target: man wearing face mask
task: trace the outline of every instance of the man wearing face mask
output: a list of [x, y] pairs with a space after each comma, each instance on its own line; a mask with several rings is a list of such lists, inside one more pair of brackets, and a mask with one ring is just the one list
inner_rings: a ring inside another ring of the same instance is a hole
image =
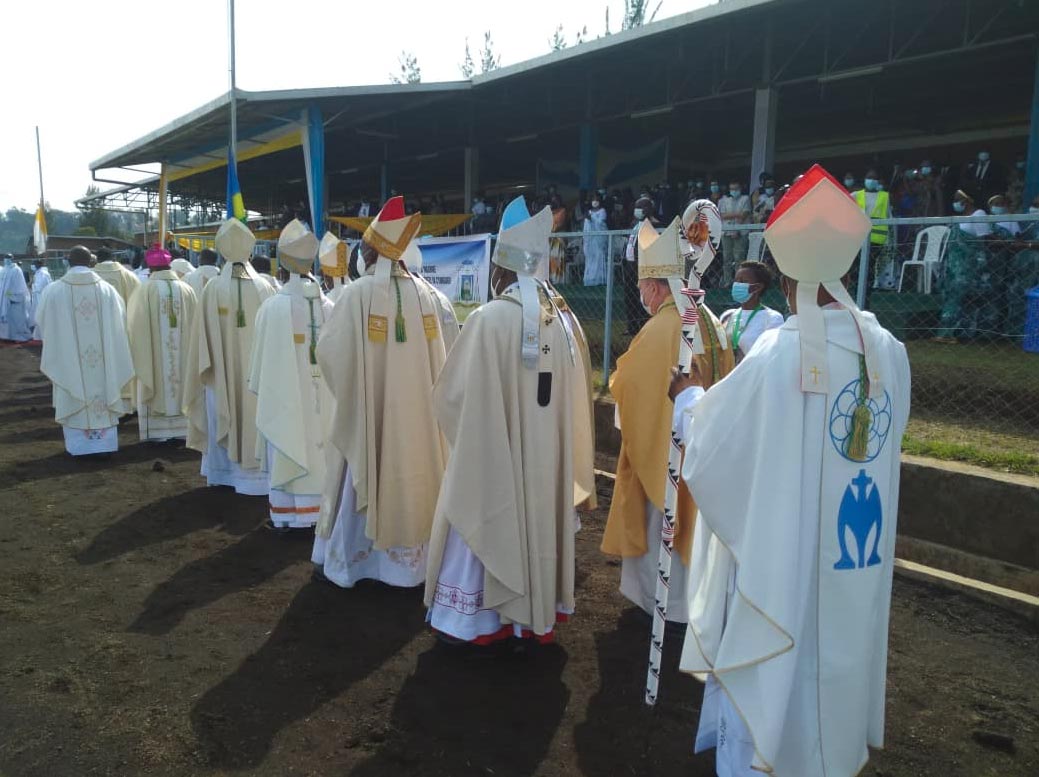
[[976, 162], [971, 163], [967, 168], [961, 184], [961, 188], [973, 191], [979, 198], [978, 202], [986, 202], [992, 195], [1004, 192], [1006, 187], [1006, 176], [1001, 166], [993, 160], [987, 148], [978, 152]]
[[[694, 203], [659, 236], [649, 223], [642, 223], [638, 237], [642, 260], [638, 282], [642, 303], [651, 317], [620, 358], [610, 380], [610, 391], [616, 403], [616, 423], [622, 435], [613, 497], [602, 543], [603, 553], [622, 556], [620, 593], [649, 614], [653, 612], [668, 456], [674, 405], [662, 399], [679, 354], [681, 319], [676, 302], [684, 285], [684, 260], [680, 240], [683, 230], [692, 245], [704, 245], [703, 228], [711, 231], [710, 239], [716, 242], [718, 225], [703, 224]], [[696, 507], [687, 488], [679, 488], [672, 574], [666, 619], [673, 623], [685, 623], [687, 610], [684, 584], [692, 541]], [[709, 387], [733, 371], [733, 353], [721, 323], [705, 305], [700, 305], [697, 337], [703, 347], [693, 360]], [[708, 268], [701, 264], [696, 271], [702, 276]]]
[[638, 283], [639, 276], [638, 269], [639, 256], [638, 233], [643, 221], [648, 219], [651, 224], [655, 223], [652, 215], [653, 201], [644, 195], [635, 202], [634, 215], [634, 224], [625, 249], [624, 261], [622, 265], [622, 278], [628, 323], [627, 328], [629, 336], [635, 337], [648, 318], [640, 299]]
[[[742, 190], [742, 184], [734, 178], [729, 185], [729, 194], [718, 202], [718, 207], [725, 227], [749, 222], [751, 214], [750, 198]], [[722, 238], [723, 258], [723, 270], [722, 287], [731, 286], [737, 265], [746, 259], [748, 248], [748, 232], [725, 231]]]
[[850, 193], [854, 192], [856, 189], [856, 185], [857, 181], [853, 173], [849, 172], [844, 175], [843, 183], [846, 190]]
[[941, 175], [929, 159], [924, 159], [919, 169], [920, 179], [918, 190], [918, 208], [920, 215], [927, 217], [937, 217], [945, 215], [945, 201]]
[[[940, 318], [941, 325], [935, 341], [955, 344], [959, 338], [973, 338], [982, 326], [986, 307], [990, 307], [987, 292], [991, 291], [991, 273], [986, 242], [992, 231], [991, 223], [974, 223], [964, 222], [952, 227], [949, 232], [944, 273], [941, 282], [943, 302]], [[973, 194], [960, 188], [954, 195], [953, 210], [957, 216], [985, 216], [985, 210], [976, 207]]]
[[[873, 224], [870, 234], [870, 273], [873, 277], [873, 288], [883, 287], [888, 288], [894, 285], [893, 264], [887, 261], [889, 241], [889, 226]], [[875, 169], [871, 168], [867, 171], [864, 181], [864, 188], [853, 193], [854, 200], [871, 220], [892, 218], [889, 192], [884, 190]], [[855, 273], [858, 269], [853, 269], [853, 278]]]
[[723, 196], [722, 194], [720, 182], [716, 179], [711, 179], [709, 186], [709, 199], [716, 205], [718, 205]]
[[770, 178], [765, 180], [760, 194], [757, 198], [754, 208], [754, 223], [765, 223], [775, 207], [776, 186], [775, 181]]

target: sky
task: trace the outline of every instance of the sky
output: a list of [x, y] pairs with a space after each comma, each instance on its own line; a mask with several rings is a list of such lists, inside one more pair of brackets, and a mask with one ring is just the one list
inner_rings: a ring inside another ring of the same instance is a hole
[[[13, 206], [33, 211], [39, 198], [34, 127], [39, 126], [42, 150], [44, 193], [50, 207], [69, 210], [92, 182], [89, 163], [219, 96], [228, 89], [227, 0], [35, 0], [31, 3], [2, 0], [0, 7], [0, 47], [7, 77], [0, 120], [0, 211]], [[411, 0], [288, 0], [236, 0], [237, 80], [240, 89], [260, 90], [387, 83], [403, 50], [416, 55], [425, 81], [458, 80], [467, 37], [475, 59], [489, 29], [503, 66], [548, 53], [550, 39], [560, 23], [571, 46], [576, 33], [585, 26], [591, 39], [603, 34], [608, 6], [612, 31], [620, 29], [624, 0], [482, 0], [478, 2]], [[660, 20], [711, 4], [715, 0], [663, 0], [656, 18]], [[117, 170], [122, 180], [132, 180], [134, 175]]]

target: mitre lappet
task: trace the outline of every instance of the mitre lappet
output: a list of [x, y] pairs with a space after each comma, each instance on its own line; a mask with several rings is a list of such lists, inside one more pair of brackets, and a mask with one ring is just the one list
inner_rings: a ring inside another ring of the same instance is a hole
[[421, 224], [421, 214], [416, 213], [409, 216], [405, 214], [403, 197], [397, 196], [387, 201], [380, 212], [363, 233], [363, 240], [379, 253], [374, 272], [378, 287], [373, 297], [368, 318], [368, 335], [370, 342], [385, 343], [388, 332], [388, 315], [391, 287], [395, 297], [395, 341], [406, 342], [407, 334], [402, 309], [399, 277], [408, 275], [402, 263], [404, 253], [418, 232]]

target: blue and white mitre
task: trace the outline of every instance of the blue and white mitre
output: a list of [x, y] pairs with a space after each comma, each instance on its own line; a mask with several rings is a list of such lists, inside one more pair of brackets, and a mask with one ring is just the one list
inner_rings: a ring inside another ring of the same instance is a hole
[[552, 209], [547, 206], [532, 217], [529, 213], [524, 198], [520, 196], [509, 203], [504, 212], [492, 262], [500, 267], [514, 271], [517, 275], [523, 314], [522, 355], [524, 366], [533, 369], [537, 367], [539, 352], [540, 304], [538, 277], [547, 264], [549, 253], [549, 238], [552, 227]]

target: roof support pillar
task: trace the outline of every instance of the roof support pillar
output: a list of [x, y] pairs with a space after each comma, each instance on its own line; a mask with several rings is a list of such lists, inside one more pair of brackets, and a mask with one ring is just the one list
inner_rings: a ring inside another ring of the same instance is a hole
[[479, 189], [479, 151], [478, 147], [471, 145], [467, 145], [464, 149], [464, 183], [463, 192], [465, 213], [471, 208], [475, 196]]
[[311, 226], [315, 235], [320, 239], [324, 228], [323, 218], [325, 199], [325, 146], [324, 125], [321, 111], [319, 105], [313, 104], [304, 109], [305, 124], [303, 144], [308, 196], [311, 215]]
[[751, 159], [751, 178], [748, 191], [753, 191], [757, 188], [760, 174], [765, 171], [772, 171], [774, 163], [776, 129], [779, 92], [773, 87], [769, 86], [755, 90], [753, 135]]
[[598, 140], [597, 126], [593, 123], [587, 122], [580, 125], [579, 140], [579, 188], [585, 191], [590, 191], [594, 189], [597, 183], [597, 162]]
[[383, 160], [380, 167], [380, 208], [389, 199], [390, 193], [389, 147], [388, 143], [384, 142], [384, 147]]
[[1037, 46], [1037, 57], [1036, 72], [1034, 80], [1031, 109], [1031, 119], [1028, 139], [1025, 186], [1022, 205], [1025, 206], [1030, 205], [1033, 198], [1039, 195], [1039, 46]]

